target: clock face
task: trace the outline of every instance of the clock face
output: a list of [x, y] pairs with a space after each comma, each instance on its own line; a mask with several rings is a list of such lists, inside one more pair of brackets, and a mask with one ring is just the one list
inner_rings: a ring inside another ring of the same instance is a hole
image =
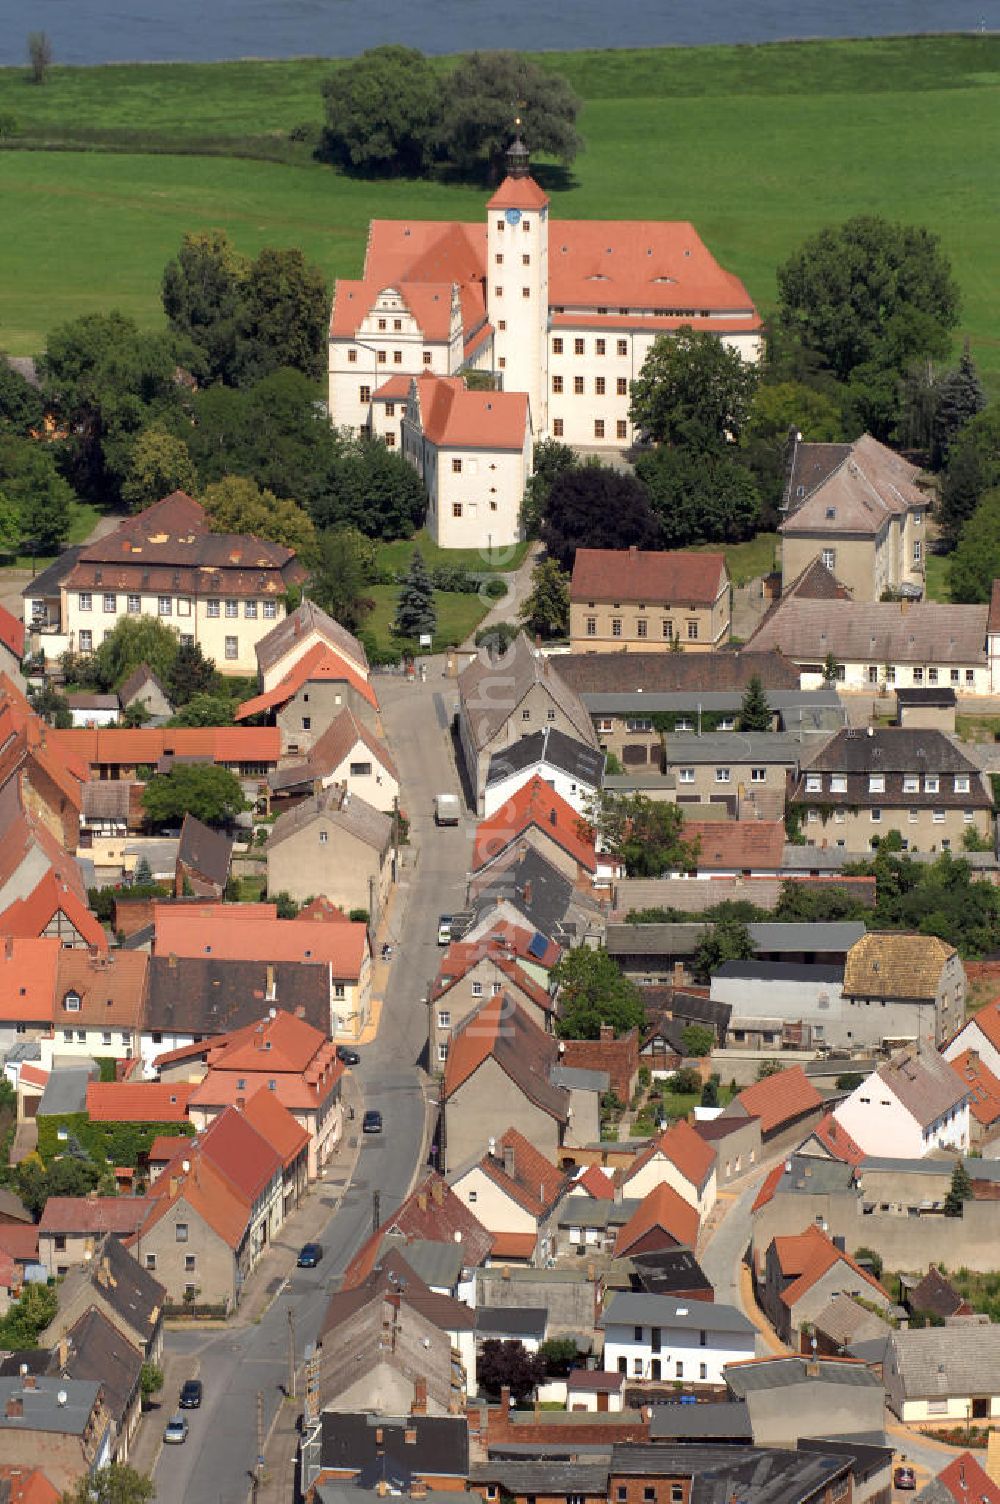
[[508, 224], [515, 226], [520, 222], [521, 216], [521, 211], [516, 208], [507, 208], [505, 217]]

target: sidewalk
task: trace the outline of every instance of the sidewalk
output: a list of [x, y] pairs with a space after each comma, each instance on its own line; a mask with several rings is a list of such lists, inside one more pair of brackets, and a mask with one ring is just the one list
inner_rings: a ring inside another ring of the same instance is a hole
[[163, 1442], [163, 1431], [168, 1421], [177, 1411], [177, 1404], [180, 1388], [186, 1379], [198, 1377], [199, 1363], [186, 1355], [173, 1352], [165, 1345], [160, 1361], [164, 1377], [163, 1387], [153, 1398], [151, 1409], [143, 1414], [129, 1452], [128, 1463], [140, 1473], [150, 1477], [156, 1464]]

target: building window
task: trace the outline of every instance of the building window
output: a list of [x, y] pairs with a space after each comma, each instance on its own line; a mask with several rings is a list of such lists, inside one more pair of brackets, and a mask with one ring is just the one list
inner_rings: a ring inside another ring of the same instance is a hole
[[974, 820], [974, 811], [970, 809], [963, 810], [963, 819], [965, 824], [972, 824]]
[[247, 600], [244, 604], [244, 615], [245, 619], [256, 619], [258, 612], [257, 602], [254, 600]]
[[915, 564], [921, 562], [922, 556], [922, 543], [920, 540], [916, 540], [913, 545], [913, 561]]
[[451, 1021], [450, 1010], [440, 1010], [438, 1013], [438, 1028], [450, 1029], [451, 1025]]
[[179, 1222], [175, 1224], [175, 1240], [179, 1243], [188, 1241], [189, 1231], [187, 1222]]
[[385, 332], [387, 328], [387, 321], [383, 316], [377, 319], [377, 327], [379, 332]]
[[762, 783], [766, 782], [767, 771], [765, 767], [753, 767], [751, 770], [751, 783]]
[[627, 356], [628, 352], [628, 341], [625, 339], [617, 339], [617, 354], [620, 356]]
[[463, 463], [461, 458], [453, 458], [451, 464], [453, 474], [462, 472]]
[[616, 425], [616, 435], [618, 439], [627, 439], [627, 422], [624, 420], [617, 420]]
[[504, 259], [503, 253], [496, 253], [495, 258], [495, 263], [502, 266]]
[[830, 793], [846, 794], [847, 790], [847, 779], [846, 775], [840, 774], [834, 774], [830, 776]]
[[621, 638], [622, 633], [622, 622], [621, 618], [612, 618], [612, 633], [613, 637]]
[[474, 997], [481, 997], [483, 994], [483, 985], [481, 981], [473, 981], [471, 984], [471, 995]]
[[598, 439], [603, 439], [605, 435], [605, 424], [603, 419], [596, 419], [594, 422], [594, 437]]
[[328, 844], [328, 832], [325, 830], [319, 830], [319, 844]]
[[554, 394], [561, 394], [563, 391], [563, 377], [557, 374], [552, 376], [552, 389]]
[[102, 1031], [102, 1045], [109, 1046], [112, 1044], [112, 1034], [110, 1030]]
[[359, 399], [362, 404], [368, 404], [371, 399], [371, 385], [363, 384], [359, 386]]
[[636, 628], [637, 637], [642, 638], [646, 638], [648, 634], [648, 624], [647, 620], [643, 618], [637, 619]]
[[919, 685], [923, 683], [924, 673], [923, 668], [918, 667], [913, 669], [913, 681], [914, 685]]
[[918, 775], [904, 775], [903, 780], [903, 793], [909, 793], [919, 792], [920, 780]]
[[689, 620], [687, 623], [687, 636], [689, 640], [697, 640], [699, 635], [699, 624], [697, 620]]
[[957, 793], [968, 793], [970, 790], [970, 779], [968, 775], [956, 775], [954, 779], [954, 791]]
[[822, 549], [821, 556], [822, 563], [826, 569], [832, 572], [835, 570], [836, 562], [836, 550], [831, 548]]
[[185, 1256], [184, 1263], [184, 1268], [186, 1273], [194, 1273], [196, 1270], [196, 1257], [193, 1253]]
[[113, 594], [104, 594], [103, 599], [103, 609], [106, 614], [114, 614], [117, 610], [117, 597]]
[[938, 682], [939, 676], [937, 667], [931, 667], [928, 671], [929, 684], [936, 685]]
[[127, 612], [130, 614], [139, 614], [141, 611], [141, 599], [139, 595], [129, 594], [127, 597]]
[[353, 349], [349, 349], [347, 358], [349, 363], [357, 363], [357, 352]]
[[729, 783], [731, 780], [731, 769], [728, 767], [716, 767], [715, 772], [715, 783]]
[[233, 661], [238, 658], [238, 637], [227, 635], [225, 638], [225, 656], [226, 660]]
[[585, 626], [586, 635], [592, 637], [596, 636], [597, 626], [596, 617], [587, 616]]
[[672, 619], [664, 618], [661, 623], [662, 631], [661, 635], [666, 640], [673, 640], [674, 632]]
[[606, 387], [606, 382], [604, 377], [597, 377], [595, 380], [595, 394], [599, 396], [605, 395]]
[[869, 792], [884, 792], [885, 788], [885, 774], [869, 774], [868, 789]]
[[220, 601], [217, 599], [208, 599], [207, 604], [207, 618], [219, 618], [221, 611]]
[[80, 651], [83, 653], [88, 653], [92, 651], [92, 631], [84, 629], [80, 631], [79, 638]]
[[496, 299], [502, 298], [503, 294], [503, 289], [499, 286], [494, 286], [494, 295]]
[[393, 353], [393, 363], [397, 365], [402, 365], [402, 351], [396, 349]]
[[452, 508], [452, 514], [453, 518], [461, 518], [463, 514], [462, 503], [453, 503]]
[[564, 433], [564, 420], [561, 418], [553, 418], [553, 433], [554, 437], [562, 437]]
[[530, 288], [522, 286], [522, 299], [530, 299]]
[[278, 614], [277, 609], [277, 602], [272, 600], [266, 600], [263, 604], [263, 615], [265, 619], [276, 619]]
[[563, 352], [563, 338], [557, 337], [552, 340], [552, 353], [561, 355]]
[[574, 341], [574, 353], [579, 356], [585, 355], [585, 342], [583, 338], [576, 338]]
[[422, 356], [423, 364], [426, 366], [430, 366], [432, 362], [432, 351], [424, 351]]
[[930, 793], [939, 793], [939, 775], [925, 775], [924, 784], [925, 792]]
[[957, 686], [960, 682], [960, 672], [957, 668], [950, 670], [950, 683]]
[[144, 1257], [145, 1268], [151, 1271], [155, 1271], [157, 1266], [156, 1255], [155, 1253], [146, 1253]]
[[679, 780], [681, 783], [692, 784], [695, 782], [695, 771], [694, 767], [683, 767], [679, 769]]
[[882, 815], [881, 807], [873, 807], [870, 812], [871, 823], [881, 823]]
[[237, 600], [231, 599], [225, 600], [225, 614], [226, 618], [233, 619], [237, 618], [239, 613], [239, 604]]
[[585, 389], [583, 376], [576, 376], [574, 379], [574, 395], [583, 395]]
[[945, 811], [942, 809], [934, 809], [932, 815], [933, 823], [943, 823], [945, 819]]
[[92, 594], [89, 592], [80, 592], [78, 599], [78, 604], [80, 612], [90, 612], [92, 609]]
[[919, 809], [908, 809], [908, 822], [912, 824], [918, 823], [919, 817]]

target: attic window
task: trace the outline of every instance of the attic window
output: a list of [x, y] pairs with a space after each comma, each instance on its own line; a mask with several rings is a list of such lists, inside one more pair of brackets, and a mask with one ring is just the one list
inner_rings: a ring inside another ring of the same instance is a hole
[[827, 520], [835, 520], [836, 516], [836, 507], [827, 507], [825, 515]]
[[68, 992], [64, 998], [64, 1010], [70, 1012], [80, 1012], [81, 1000], [79, 994], [72, 992]]
[[274, 1092], [276, 1091], [276, 1079], [272, 1078], [268, 1082], [268, 1090]]

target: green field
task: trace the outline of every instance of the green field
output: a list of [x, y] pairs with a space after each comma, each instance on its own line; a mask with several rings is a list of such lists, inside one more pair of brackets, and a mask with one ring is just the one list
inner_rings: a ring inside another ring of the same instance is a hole
[[[995, 176], [1000, 144], [1000, 38], [980, 36], [550, 55], [540, 61], [567, 76], [586, 102], [580, 124], [587, 147], [569, 173], [540, 170], [553, 196], [553, 217], [690, 218], [726, 267], [741, 275], [764, 312], [774, 302], [774, 268], [812, 229], [856, 212], [874, 212], [928, 225], [941, 235], [964, 292], [962, 328], [992, 386], [1000, 387], [1000, 241]], [[297, 243], [332, 276], [358, 274], [370, 217], [482, 217], [483, 193], [473, 188], [402, 181], [367, 183], [346, 178], [310, 160], [308, 147], [287, 142], [290, 128], [320, 122], [319, 82], [334, 65], [314, 61], [55, 69], [44, 87], [31, 86], [22, 70], [0, 70], [0, 116], [13, 116], [21, 135], [5, 139], [0, 158], [4, 234], [0, 243], [0, 346], [18, 354], [38, 351], [50, 326], [82, 312], [118, 306], [148, 325], [159, 323], [158, 289], [163, 266], [185, 230], [222, 225], [242, 251]], [[19, 145], [100, 145], [116, 153], [15, 149]]]
[[[437, 612], [437, 628], [434, 635], [433, 649], [437, 652], [444, 651], [447, 647], [459, 645], [475, 631], [487, 613], [491, 603], [482, 599], [478, 594], [436, 591], [433, 596]], [[375, 608], [364, 624], [364, 630], [374, 633], [380, 647], [386, 650], [398, 649], [399, 644], [390, 631], [396, 610], [399, 587], [394, 585], [375, 585], [367, 588], [370, 595], [375, 601]]]
[[531, 544], [527, 540], [507, 548], [494, 550], [493, 554], [475, 549], [443, 549], [433, 542], [425, 529], [421, 529], [411, 538], [378, 543], [377, 562], [380, 569], [404, 570], [408, 567], [415, 547], [419, 547], [428, 570], [439, 566], [464, 569], [474, 573], [506, 573], [517, 570]]

